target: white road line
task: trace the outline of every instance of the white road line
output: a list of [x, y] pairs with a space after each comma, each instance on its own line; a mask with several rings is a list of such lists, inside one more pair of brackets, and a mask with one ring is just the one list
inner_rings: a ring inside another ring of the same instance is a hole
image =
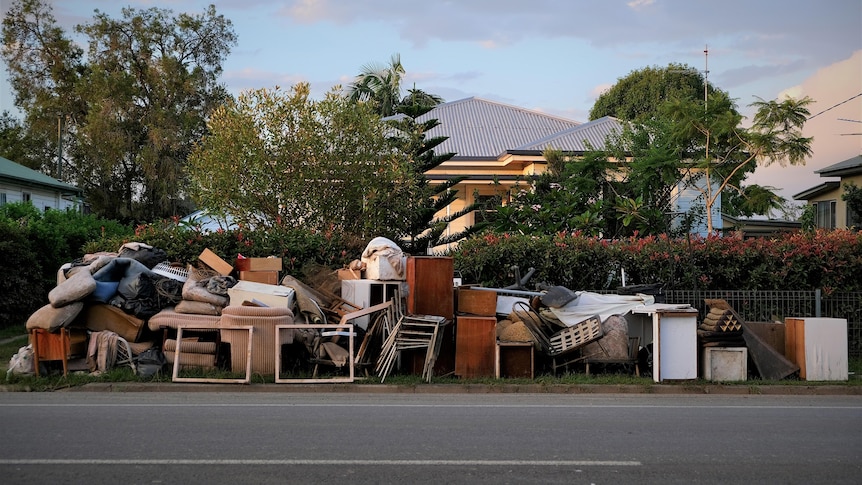
[[640, 404], [622, 405], [588, 404], [567, 404], [553, 405], [531, 404], [383, 404], [357, 403], [291, 403], [284, 403], [117, 403], [0, 403], [0, 407], [25, 407], [32, 408], [39, 407], [50, 408], [77, 407], [88, 408], [105, 407], [128, 408], [142, 407], [147, 408], [181, 408], [188, 407], [193, 408], [206, 407], [217, 408], [221, 407], [228, 408], [266, 408], [270, 407], [277, 408], [305, 407], [314, 408], [358, 408], [362, 407], [381, 408], [510, 408], [520, 409], [539, 408], [555, 409], [596, 408], [621, 409], [759, 409], [842, 410], [862, 410], [862, 406], [837, 406], [779, 405], [645, 405]]
[[307, 465], [316, 466], [320, 465], [333, 466], [493, 466], [537, 466], [546, 467], [569, 466], [600, 466], [604, 467], [625, 466], [641, 466], [642, 462], [636, 461], [552, 460], [314, 460], [292, 459], [263, 460], [251, 459], [127, 459], [0, 459], [0, 466], [7, 465], [15, 466], [22, 465], [106, 465], [110, 466], [151, 465], [190, 465], [194, 466], [205, 465], [225, 465], [288, 466]]

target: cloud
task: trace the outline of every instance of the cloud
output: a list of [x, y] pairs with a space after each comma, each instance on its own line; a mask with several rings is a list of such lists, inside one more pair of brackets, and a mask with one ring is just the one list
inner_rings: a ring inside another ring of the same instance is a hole
[[786, 198], [823, 183], [826, 179], [820, 177], [814, 171], [862, 154], [862, 136], [850, 134], [858, 132], [859, 124], [843, 121], [842, 119], [859, 120], [862, 109], [862, 96], [858, 96], [862, 90], [862, 50], [858, 50], [849, 57], [819, 70], [798, 85], [785, 88], [780, 95], [809, 96], [815, 101], [809, 107], [811, 116], [804, 126], [803, 135], [813, 137], [812, 146], [813, 153], [804, 166], [782, 167], [775, 165], [768, 167], [759, 167], [747, 182], [783, 187], [780, 195]]
[[637, 9], [646, 8], [654, 4], [656, 2], [653, 0], [632, 0], [626, 4], [631, 8], [637, 10]]

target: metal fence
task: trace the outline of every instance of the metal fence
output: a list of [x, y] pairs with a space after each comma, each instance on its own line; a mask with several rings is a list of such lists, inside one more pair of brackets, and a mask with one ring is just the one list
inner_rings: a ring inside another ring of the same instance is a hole
[[821, 291], [762, 291], [728, 290], [692, 291], [686, 290], [669, 290], [662, 295], [666, 303], [688, 304], [699, 310], [702, 318], [706, 312], [705, 299], [724, 299], [746, 322], [762, 322], [783, 321], [787, 317], [820, 317], [843, 318], [848, 321], [848, 351], [850, 357], [862, 357], [862, 292], [846, 292], [823, 295]]

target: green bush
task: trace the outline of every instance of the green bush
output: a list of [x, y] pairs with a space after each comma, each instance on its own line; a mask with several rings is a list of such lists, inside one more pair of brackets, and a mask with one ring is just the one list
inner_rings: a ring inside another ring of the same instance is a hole
[[300, 277], [304, 266], [309, 263], [334, 268], [341, 267], [353, 259], [358, 259], [367, 242], [339, 234], [310, 231], [300, 228], [278, 228], [256, 231], [241, 228], [208, 232], [197, 226], [183, 223], [177, 220], [167, 220], [138, 226], [132, 235], [110, 238], [86, 245], [89, 251], [114, 250], [128, 242], [140, 242], [165, 250], [171, 262], [196, 265], [203, 249], [209, 249], [231, 264], [238, 254], [248, 257], [262, 257], [275, 256], [283, 258], [284, 272]]
[[0, 261], [0, 270], [4, 276], [0, 281], [0, 328], [21, 324], [36, 310], [47, 303], [47, 294], [56, 284], [56, 274], [61, 266], [83, 256], [84, 248], [88, 241], [108, 240], [118, 234], [131, 234], [131, 229], [114, 222], [71, 211], [50, 210], [43, 213], [28, 203], [13, 203], [0, 206], [0, 250], [4, 256]]

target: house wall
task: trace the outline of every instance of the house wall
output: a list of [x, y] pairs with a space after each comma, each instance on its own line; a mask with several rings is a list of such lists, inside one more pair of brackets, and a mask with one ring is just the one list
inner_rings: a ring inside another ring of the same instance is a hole
[[852, 183], [858, 187], [862, 187], [862, 174], [854, 176], [841, 178], [839, 188], [819, 195], [806, 201], [808, 204], [813, 205], [819, 202], [824, 202], [835, 201], [835, 228], [847, 229], [847, 203], [841, 198], [845, 191], [843, 186]]
[[[28, 187], [6, 182], [0, 182], [0, 194], [5, 194], [5, 203], [11, 203], [22, 202], [26, 200], [26, 194], [29, 194], [29, 200], [34, 206], [41, 211], [48, 209], [66, 210], [68, 208], [78, 208], [78, 202], [66, 199], [61, 196], [61, 192], [49, 190], [42, 188]], [[0, 202], [3, 202], [3, 195], [0, 195]]]

